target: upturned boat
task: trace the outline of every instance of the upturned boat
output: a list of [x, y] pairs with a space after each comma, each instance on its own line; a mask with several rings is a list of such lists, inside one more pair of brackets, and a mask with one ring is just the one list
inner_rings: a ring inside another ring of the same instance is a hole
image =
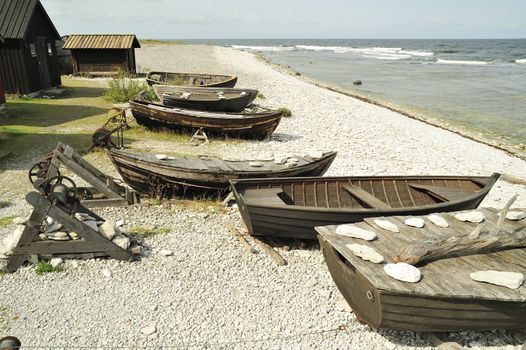
[[196, 73], [161, 72], [158, 71], [148, 72], [146, 79], [147, 82], [150, 86], [155, 85], [177, 85], [186, 86], [209, 87], [234, 87], [237, 82], [237, 76], [227, 75], [208, 74]]

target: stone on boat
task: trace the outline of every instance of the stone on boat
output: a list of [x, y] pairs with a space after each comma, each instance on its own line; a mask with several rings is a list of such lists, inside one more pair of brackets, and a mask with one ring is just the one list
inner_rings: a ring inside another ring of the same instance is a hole
[[98, 232], [99, 229], [96, 221], [84, 221], [84, 225], [85, 224], [94, 230]]
[[63, 228], [63, 225], [57, 222], [54, 222], [46, 227], [46, 233], [51, 233], [59, 230]]
[[517, 289], [523, 284], [524, 280], [524, 276], [522, 273], [489, 270], [485, 271], [478, 271], [470, 274], [470, 278], [476, 281], [480, 282], [484, 282], [506, 287], [512, 289]]
[[75, 218], [82, 221], [96, 221], [96, 219], [88, 214], [84, 213], [75, 213]]
[[254, 167], [263, 167], [264, 165], [264, 163], [259, 161], [251, 161], [250, 163], [249, 161], [249, 166]]
[[275, 164], [285, 164], [287, 162], [288, 158], [286, 155], [276, 155], [274, 159]]
[[432, 214], [428, 216], [428, 218], [431, 222], [437, 226], [445, 228], [449, 227], [448, 222], [441, 216], [437, 214]]
[[518, 211], [508, 211], [506, 214], [506, 219], [515, 221], [519, 221], [524, 219], [525, 217], [526, 219], [526, 212]]
[[361, 239], [369, 241], [376, 239], [377, 237], [376, 233], [359, 227], [354, 225], [348, 224], [339, 225], [336, 229], [336, 233], [343, 236]]
[[418, 268], [415, 267], [406, 263], [398, 263], [394, 264], [386, 264], [384, 267], [384, 271], [391, 277], [400, 281], [406, 282], [413, 283], [419, 282], [421, 278], [421, 274]]
[[256, 157], [255, 161], [261, 161], [263, 162], [268, 161], [273, 161], [274, 159], [275, 158], [271, 155], [263, 155]]
[[408, 226], [419, 228], [423, 228], [425, 224], [424, 220], [420, 218], [409, 218], [405, 220], [405, 224]]
[[164, 160], [168, 159], [168, 156], [164, 154], [156, 154], [155, 157], [160, 160]]
[[223, 157], [224, 162], [225, 161], [236, 162], [240, 162], [245, 161], [245, 159], [238, 157], [232, 157], [227, 156]]
[[115, 237], [115, 225], [113, 221], [109, 220], [105, 222], [99, 227], [99, 232], [108, 239], [111, 240]]
[[116, 236], [112, 241], [114, 243], [118, 246], [125, 250], [127, 250], [130, 245], [130, 240], [128, 237], [121, 235], [120, 236]]
[[359, 244], [346, 244], [346, 247], [353, 252], [353, 254], [359, 257], [364, 260], [373, 262], [374, 263], [378, 264], [383, 262], [384, 261], [384, 257], [380, 254], [373, 248], [365, 245]]
[[393, 223], [387, 220], [376, 219], [375, 218], [374, 223], [383, 229], [393, 232], [398, 233], [400, 232], [397, 226]]
[[298, 163], [299, 161], [300, 160], [296, 157], [290, 157], [287, 159], [287, 163]]
[[323, 152], [312, 152], [308, 154], [309, 157], [313, 159], [319, 159], [323, 157]]
[[455, 217], [457, 219], [464, 222], [478, 223], [482, 223], [485, 219], [485, 218], [484, 214], [478, 211], [472, 211], [468, 212], [465, 212], [456, 214]]

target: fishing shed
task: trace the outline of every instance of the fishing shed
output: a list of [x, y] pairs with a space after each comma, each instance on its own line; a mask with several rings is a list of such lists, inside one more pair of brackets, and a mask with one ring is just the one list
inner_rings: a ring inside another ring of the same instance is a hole
[[61, 39], [54, 25], [39, 0], [0, 0], [0, 37], [4, 38], [0, 42], [0, 78], [3, 82], [6, 93], [14, 93], [24, 94], [38, 91], [60, 85], [62, 81], [57, 67], [55, 41]]
[[78, 75], [82, 74], [93, 75], [112, 75], [121, 72], [125, 72], [134, 74], [136, 72], [135, 49], [141, 47], [139, 42], [135, 35], [131, 34], [103, 34], [85, 35], [69, 35], [62, 49], [71, 50], [71, 54], [73, 69], [73, 74]]

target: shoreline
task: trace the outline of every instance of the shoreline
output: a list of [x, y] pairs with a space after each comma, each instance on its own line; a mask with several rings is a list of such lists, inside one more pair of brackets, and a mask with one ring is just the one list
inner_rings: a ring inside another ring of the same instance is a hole
[[515, 146], [497, 143], [498, 141], [487, 138], [475, 132], [456, 126], [445, 121], [416, 112], [404, 109], [397, 105], [389, 102], [380, 100], [369, 96], [361, 95], [353, 91], [349, 90], [337, 85], [333, 85], [304, 75], [296, 75], [296, 72], [279, 64], [272, 62], [261, 53], [255, 53], [241, 50], [253, 55], [261, 62], [281, 73], [289, 75], [309, 84], [350, 97], [357, 99], [363, 102], [384, 108], [404, 116], [461, 136], [468, 139], [491, 147], [503, 151], [507, 154], [522, 160], [526, 160], [526, 150], [522, 151]]

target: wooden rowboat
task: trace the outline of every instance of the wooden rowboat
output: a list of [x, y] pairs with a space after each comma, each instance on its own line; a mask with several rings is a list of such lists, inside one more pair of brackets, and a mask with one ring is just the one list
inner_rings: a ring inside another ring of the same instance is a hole
[[164, 85], [154, 85], [153, 88], [160, 101], [167, 107], [182, 108], [196, 110], [224, 112], [242, 112], [257, 97], [258, 91], [250, 89], [216, 88], [205, 88], [183, 87]]
[[440, 211], [444, 212], [476, 208], [484, 198], [501, 174], [496, 173], [488, 177], [419, 176], [349, 177], [324, 177], [241, 180], [231, 181], [231, 186], [243, 218], [250, 234], [305, 239], [317, 239], [314, 227], [356, 222], [360, 221], [367, 217], [394, 215], [418, 215]]
[[163, 72], [154, 71], [147, 74], [146, 80], [149, 85], [178, 85], [187, 86], [210, 87], [229, 87], [231, 88], [235, 86], [237, 82], [237, 76], [194, 73], [185, 73]]
[[310, 156], [296, 157], [297, 163], [293, 166], [285, 164], [277, 164], [272, 157], [259, 161], [254, 162], [237, 159], [223, 159], [215, 157], [201, 156], [183, 156], [171, 157], [127, 150], [109, 149], [107, 153], [116, 168], [126, 183], [136, 190], [143, 193], [158, 194], [165, 196], [170, 196], [187, 192], [208, 192], [221, 195], [228, 190], [229, 180], [247, 178], [310, 176], [321, 176], [327, 171], [336, 156], [336, 152], [323, 153], [318, 159]]
[[[393, 263], [392, 258], [408, 245], [440, 238], [444, 239], [459, 235], [468, 235], [478, 224], [457, 221], [453, 213], [441, 213], [440, 216], [448, 222], [449, 228], [438, 227], [424, 216], [425, 226], [419, 229], [404, 225], [405, 216], [382, 217], [399, 227], [399, 234], [384, 230], [375, 224], [373, 219], [367, 219], [355, 226], [377, 233], [378, 238], [370, 242], [338, 235], [335, 226], [317, 227], [318, 237], [325, 260], [335, 283], [359, 320], [376, 329], [381, 328], [416, 331], [435, 332], [476, 330], [521, 329], [526, 323], [526, 285], [516, 289], [475, 281], [470, 278], [470, 273], [485, 270], [507, 271], [526, 274], [526, 249], [513, 249], [490, 253], [451, 257], [433, 261], [418, 267], [423, 277], [418, 283], [401, 282], [392, 278], [385, 273], [383, 264], [376, 264], [360, 259], [349, 250], [347, 244], [362, 244], [373, 248], [384, 257], [386, 263]], [[526, 234], [526, 219], [519, 221], [504, 220], [503, 232], [517, 236]], [[487, 230], [495, 229], [499, 213], [493, 209], [476, 209], [484, 214]]]
[[262, 140], [270, 137], [278, 125], [282, 117], [282, 113], [257, 106], [247, 109], [242, 113], [226, 113], [199, 111], [184, 109], [170, 108], [160, 104], [149, 101], [146, 97], [146, 92], [142, 91], [135, 100], [130, 101], [130, 106], [132, 113], [138, 124], [145, 126], [152, 129], [166, 129], [174, 131], [181, 131], [194, 132], [201, 127], [207, 132], [214, 134], [244, 138]]

